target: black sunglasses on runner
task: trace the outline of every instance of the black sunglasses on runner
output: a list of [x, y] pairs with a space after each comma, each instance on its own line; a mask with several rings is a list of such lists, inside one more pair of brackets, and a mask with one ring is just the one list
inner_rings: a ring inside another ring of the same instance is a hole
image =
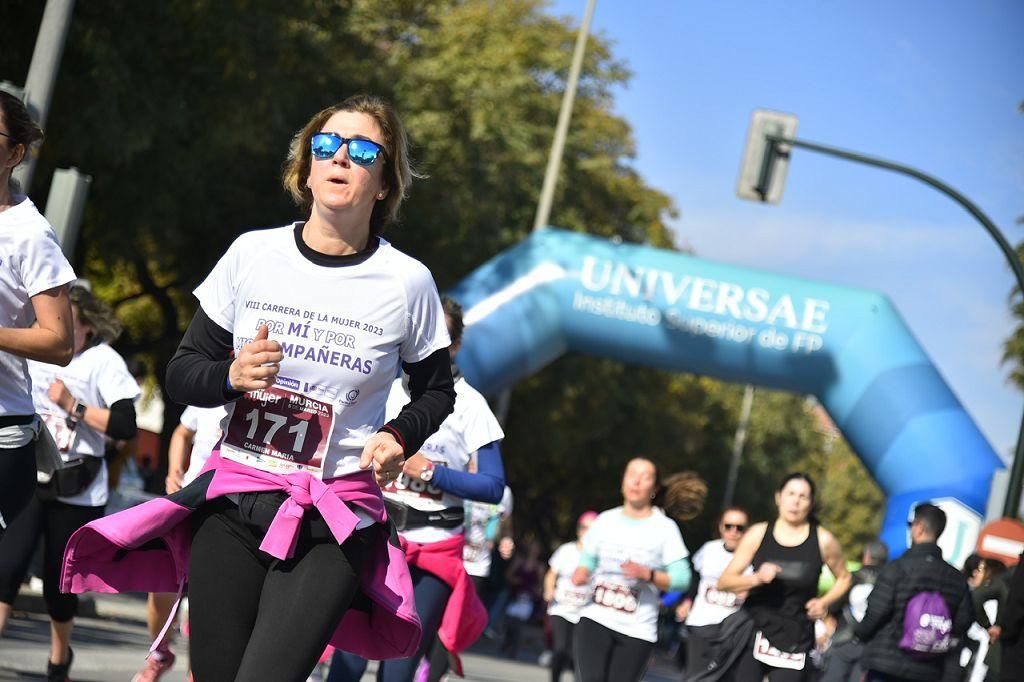
[[722, 526], [728, 531], [735, 531], [742, 532], [746, 530], [746, 525], [742, 524], [727, 524], [727, 523]]

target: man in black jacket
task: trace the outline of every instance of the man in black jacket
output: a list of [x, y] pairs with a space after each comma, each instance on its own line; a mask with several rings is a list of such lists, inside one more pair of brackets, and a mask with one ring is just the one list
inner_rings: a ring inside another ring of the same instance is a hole
[[[930, 503], [916, 506], [910, 528], [912, 546], [898, 559], [883, 568], [869, 597], [867, 611], [863, 620], [854, 627], [855, 636], [866, 643], [862, 664], [867, 671], [866, 682], [885, 682], [955, 680], [961, 675], [954, 653], [959, 647], [954, 644], [962, 639], [974, 618], [969, 589], [963, 575], [944, 560], [936, 541], [945, 527], [946, 517], [942, 510]], [[929, 658], [912, 657], [898, 646], [904, 631], [904, 614], [908, 602], [920, 592], [939, 592], [948, 608], [952, 622], [950, 655], [939, 655]]]

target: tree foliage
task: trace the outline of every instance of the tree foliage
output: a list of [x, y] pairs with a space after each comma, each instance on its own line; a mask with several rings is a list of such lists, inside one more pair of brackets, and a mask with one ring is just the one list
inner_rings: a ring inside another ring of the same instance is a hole
[[[1004, 342], [1003, 363], [1011, 366], [1009, 381], [1019, 389], [1024, 389], [1024, 299], [1022, 299], [1019, 285], [1013, 287], [1009, 295], [1009, 302], [1014, 318], [1020, 322], [1011, 334]], [[1015, 251], [1018, 258], [1024, 263], [1024, 242], [1020, 242], [1016, 247]], [[1017, 107], [1018, 113], [1024, 114], [1024, 100]], [[1024, 215], [1020, 215], [1015, 222], [1019, 225], [1024, 225]]]
[[[540, 0], [173, 0], [126, 3], [94, 0], [76, 5], [32, 194], [42, 206], [52, 168], [73, 165], [94, 177], [75, 263], [128, 323], [120, 351], [144, 355], [161, 374], [196, 305], [190, 293], [237, 234], [248, 229], [282, 224], [299, 217], [279, 184], [279, 172], [291, 137], [314, 112], [358, 91], [378, 92], [395, 102], [405, 118], [418, 168], [430, 177], [413, 185], [399, 225], [386, 236], [430, 266], [443, 290], [489, 258], [529, 234], [578, 28], [570, 20], [548, 16]], [[721, 500], [742, 389], [712, 380], [570, 354], [513, 390], [504, 446], [508, 476], [518, 494], [517, 520], [548, 542], [567, 537], [580, 510], [618, 505], [620, 473], [629, 457], [641, 453], [656, 459], [664, 473], [693, 468], [709, 482], [708, 508], [685, 528], [692, 544], [707, 537]], [[648, 185], [633, 167], [635, 146], [629, 124], [613, 113], [612, 89], [629, 81], [628, 69], [601, 35], [590, 37], [550, 222], [561, 227], [671, 249], [673, 241], [667, 222], [677, 211], [671, 199]], [[826, 472], [823, 442], [801, 397], [759, 391], [736, 497], [762, 519], [772, 513], [772, 488], [780, 472], [794, 467]], [[0, 79], [24, 80], [43, 3], [15, 3], [0, 24]], [[851, 474], [855, 490], [837, 489], [836, 495], [860, 502], [870, 482], [862, 472]], [[875, 532], [877, 504], [855, 521]], [[172, 428], [179, 408], [169, 404], [165, 430]]]
[[[1024, 300], [1021, 296], [1019, 286], [1014, 286], [1009, 296], [1009, 301], [1013, 316], [1019, 323], [1008, 338], [1004, 341], [1002, 362], [1010, 366], [1010, 371], [1009, 381], [1019, 389], [1024, 390]], [[1016, 255], [1024, 262], [1024, 241], [1016, 246]], [[1018, 219], [1018, 224], [1024, 224], [1024, 216]]]

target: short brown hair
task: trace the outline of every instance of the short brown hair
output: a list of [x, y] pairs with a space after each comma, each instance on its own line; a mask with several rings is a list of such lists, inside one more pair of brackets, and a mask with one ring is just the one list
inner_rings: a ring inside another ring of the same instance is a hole
[[113, 343], [120, 335], [123, 328], [120, 321], [111, 307], [106, 303], [98, 298], [86, 287], [77, 285], [72, 285], [69, 290], [70, 303], [78, 310], [80, 320], [91, 329], [86, 339], [86, 348], [100, 342]]
[[447, 296], [442, 296], [441, 299], [444, 312], [448, 319], [449, 329], [449, 333], [452, 344], [456, 344], [461, 342], [464, 328], [463, 313], [462, 307], [453, 299]]
[[334, 114], [341, 111], [363, 113], [373, 118], [381, 130], [385, 153], [384, 160], [384, 182], [388, 192], [386, 197], [375, 204], [370, 220], [370, 232], [377, 235], [387, 225], [397, 220], [400, 206], [414, 177], [424, 177], [413, 169], [409, 158], [407, 134], [404, 126], [393, 106], [381, 97], [361, 94], [352, 96], [315, 114], [292, 139], [288, 155], [283, 168], [282, 179], [284, 187], [303, 211], [310, 212], [313, 201], [312, 193], [306, 185], [311, 166], [311, 139]]

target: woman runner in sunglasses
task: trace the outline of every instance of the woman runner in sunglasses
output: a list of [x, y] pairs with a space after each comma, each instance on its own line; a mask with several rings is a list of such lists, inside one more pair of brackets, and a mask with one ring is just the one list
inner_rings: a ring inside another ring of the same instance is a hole
[[573, 574], [572, 584], [583, 586], [592, 581], [592, 598], [582, 609], [573, 635], [577, 677], [580, 682], [636, 682], [641, 679], [656, 641], [660, 591], [685, 591], [689, 585], [691, 572], [687, 558], [689, 554], [675, 520], [654, 503], [657, 497], [665, 495], [665, 510], [680, 520], [691, 518], [702, 508], [707, 489], [703, 481], [691, 473], [677, 474], [666, 480], [666, 490], [662, 491], [656, 464], [639, 456], [628, 463], [622, 481], [623, 505], [600, 513], [584, 537], [580, 564]]
[[[845, 594], [852, 578], [846, 567], [841, 546], [832, 534], [819, 524], [814, 514], [815, 488], [812, 479], [805, 473], [791, 473], [783, 479], [775, 495], [778, 517], [774, 522], [754, 524], [744, 535], [718, 583], [718, 589], [736, 593], [749, 593], [740, 612], [731, 617], [749, 618], [750, 628], [735, 627], [735, 633], [747, 633], [732, 646], [735, 662], [720, 667], [726, 674], [721, 679], [743, 681], [765, 677], [772, 682], [795, 682], [812, 679], [812, 666], [808, 655], [815, 645], [814, 622], [826, 616], [829, 606]], [[827, 565], [835, 577], [835, 584], [823, 595], [818, 598], [818, 584], [823, 565]]]
[[65, 366], [70, 362], [73, 352], [72, 316], [66, 285], [75, 279], [75, 274], [60, 248], [51, 227], [27, 196], [18, 194], [11, 173], [26, 158], [30, 146], [43, 138], [42, 130], [30, 117], [25, 105], [10, 93], [0, 90], [0, 539], [8, 525], [33, 496], [36, 484], [34, 441], [42, 425], [35, 417], [26, 358]]
[[[461, 306], [445, 296], [443, 303], [451, 344], [450, 351], [457, 398], [454, 411], [437, 432], [428, 438], [419, 452], [406, 460], [402, 475], [383, 489], [388, 509], [399, 525], [400, 537], [410, 563], [417, 611], [425, 634], [414, 657], [380, 662], [376, 678], [382, 682], [411, 682], [435, 632], [447, 651], [455, 657], [479, 638], [487, 624], [487, 613], [463, 564], [464, 518], [463, 503], [466, 499], [492, 503], [500, 501], [505, 486], [504, 469], [499, 448], [504, 433], [483, 396], [467, 382], [454, 362], [462, 340], [463, 323]], [[334, 656], [327, 682], [357, 682], [362, 678], [368, 661], [351, 653], [338, 652]], [[395, 380], [388, 401], [388, 414], [395, 414], [409, 399], [404, 379]], [[475, 473], [468, 470], [473, 459], [477, 464]]]
[[[412, 177], [404, 127], [390, 105], [377, 97], [355, 96], [316, 114], [293, 139], [284, 171], [284, 185], [308, 217], [284, 227], [240, 235], [195, 292], [200, 306], [167, 370], [167, 391], [178, 402], [199, 406], [227, 405], [223, 438], [197, 479], [178, 492], [98, 522], [79, 532], [68, 546], [65, 577], [68, 590], [102, 586], [167, 591], [187, 576], [190, 606], [190, 660], [196, 682], [304, 680], [329, 644], [372, 659], [412, 656], [421, 637], [406, 560], [388, 526], [380, 486], [387, 486], [453, 409], [454, 397], [444, 313], [430, 271], [378, 235], [395, 217]], [[400, 364], [409, 377], [411, 400], [393, 420], [384, 423], [386, 397]], [[137, 532], [127, 540], [107, 541], [112, 529]], [[110, 552], [117, 543], [146, 548], [147, 552]]]
[[719, 517], [717, 526], [718, 538], [707, 542], [693, 555], [692, 566], [699, 580], [690, 582], [695, 587], [682, 601], [676, 611], [677, 620], [686, 622], [687, 638], [686, 664], [688, 677], [706, 668], [708, 660], [708, 642], [716, 635], [720, 622], [736, 611], [742, 603], [744, 595], [717, 590], [717, 585], [719, 578], [731, 560], [740, 540], [749, 524], [749, 515], [742, 507], [727, 507]]

